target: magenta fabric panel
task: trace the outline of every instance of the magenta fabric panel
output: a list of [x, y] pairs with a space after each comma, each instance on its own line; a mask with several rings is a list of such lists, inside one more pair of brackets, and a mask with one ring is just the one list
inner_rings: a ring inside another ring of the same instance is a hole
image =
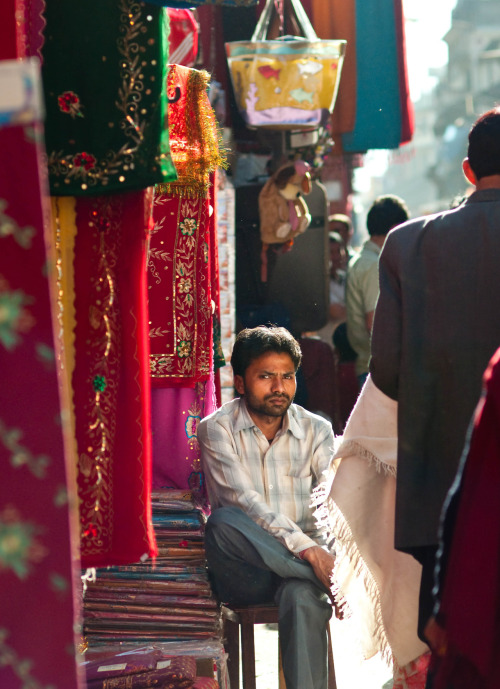
[[[0, 687], [14, 689], [28, 686], [61, 689], [84, 687], [78, 682], [74, 648], [74, 628], [79, 564], [71, 558], [68, 492], [74, 509], [75, 481], [67, 482], [60, 403], [56, 370], [56, 356], [52, 326], [44, 229], [47, 208], [42, 201], [45, 184], [40, 181], [40, 150], [36, 142], [42, 133], [31, 125], [0, 128], [0, 368], [2, 375], [0, 390], [0, 464], [2, 468], [0, 493]], [[76, 526], [76, 514], [70, 522]]]
[[200, 501], [204, 503], [206, 498], [197, 433], [198, 425], [201, 419], [215, 411], [216, 407], [214, 377], [213, 372], [208, 381], [196, 384], [194, 388], [160, 388], [152, 389], [153, 466], [153, 490], [164, 487], [185, 489], [189, 488]]

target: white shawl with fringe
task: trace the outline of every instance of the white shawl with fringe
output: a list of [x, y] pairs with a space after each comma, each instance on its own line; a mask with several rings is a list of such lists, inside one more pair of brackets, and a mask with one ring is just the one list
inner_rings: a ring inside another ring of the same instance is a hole
[[326, 479], [315, 491], [316, 518], [330, 540], [335, 537], [336, 564], [333, 574], [333, 593], [353, 627], [365, 659], [380, 652], [387, 662], [401, 668], [429, 649], [416, 635], [421, 567], [412, 556], [394, 550], [394, 537], [397, 440], [397, 403], [382, 393], [368, 377], [336, 448], [331, 468], [325, 473]]

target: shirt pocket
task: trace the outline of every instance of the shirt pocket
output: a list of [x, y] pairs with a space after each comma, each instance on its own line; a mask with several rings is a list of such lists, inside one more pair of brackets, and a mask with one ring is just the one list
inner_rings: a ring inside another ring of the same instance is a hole
[[295, 476], [287, 475], [287, 480], [289, 484], [291, 494], [299, 498], [309, 497], [311, 493], [312, 480], [313, 478], [312, 474], [304, 476]]

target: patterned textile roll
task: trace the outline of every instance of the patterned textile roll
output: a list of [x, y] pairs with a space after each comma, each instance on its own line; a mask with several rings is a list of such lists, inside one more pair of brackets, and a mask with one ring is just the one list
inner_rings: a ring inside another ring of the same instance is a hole
[[46, 15], [45, 43], [43, 49], [43, 77], [47, 115], [46, 120], [46, 143], [51, 191], [53, 195], [86, 195], [143, 189], [157, 183], [176, 179], [176, 173], [168, 154], [168, 133], [164, 125], [166, 106], [165, 84], [167, 55], [167, 11], [132, 0], [88, 0], [84, 2], [67, 2], [60, 0], [46, 0]]
[[193, 689], [219, 689], [219, 685], [217, 681], [213, 678], [207, 677], [197, 677], [193, 685]]
[[150, 489], [151, 477], [151, 454], [146, 287], [146, 239], [150, 216], [152, 192], [142, 192], [78, 199], [76, 209], [77, 228], [74, 268], [76, 325], [75, 332], [75, 364], [73, 383], [78, 463], [78, 481], [80, 504], [82, 561], [84, 568], [136, 562], [145, 554], [154, 555], [156, 551], [151, 521]]

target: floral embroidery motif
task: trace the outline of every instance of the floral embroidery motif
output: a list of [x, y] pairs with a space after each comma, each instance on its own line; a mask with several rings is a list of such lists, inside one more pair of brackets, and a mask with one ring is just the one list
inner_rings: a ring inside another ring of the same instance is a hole
[[0, 628], [0, 667], [11, 667], [13, 672], [23, 684], [16, 685], [21, 689], [54, 689], [54, 685], [48, 686], [44, 686], [31, 675], [33, 664], [32, 660], [27, 658], [21, 660], [14, 649], [6, 643], [8, 632], [6, 628]]
[[25, 447], [19, 444], [23, 434], [21, 430], [17, 428], [8, 428], [0, 418], [0, 441], [6, 449], [11, 452], [10, 463], [12, 467], [19, 468], [23, 466], [27, 466], [35, 478], [42, 479], [46, 477], [46, 469], [50, 464], [50, 459], [45, 455], [40, 455], [36, 457]]
[[182, 222], [181, 222], [179, 226], [181, 231], [183, 235], [192, 236], [197, 228], [197, 221], [193, 218], [187, 218]]
[[73, 161], [75, 168], [83, 168], [86, 172], [93, 169], [96, 164], [96, 159], [93, 155], [83, 152], [74, 156]]
[[106, 381], [105, 377], [101, 375], [98, 375], [94, 377], [93, 382], [93, 388], [95, 392], [102, 392], [105, 390], [106, 386]]
[[177, 347], [177, 352], [178, 356], [183, 358], [187, 357], [191, 354], [192, 346], [190, 341], [181, 340], [178, 344]]
[[46, 554], [46, 549], [36, 540], [41, 530], [35, 524], [21, 521], [19, 512], [13, 507], [9, 505], [0, 514], [0, 570], [11, 570], [21, 579], [25, 579], [30, 573], [31, 564], [39, 562]]
[[76, 117], [84, 117], [81, 108], [81, 103], [79, 98], [74, 92], [70, 91], [66, 91], [58, 97], [58, 105], [61, 112], [69, 114], [73, 119]]
[[8, 205], [7, 201], [3, 199], [0, 199], [0, 238], [4, 238], [10, 236], [14, 238], [18, 245], [25, 249], [31, 248], [31, 241], [35, 233], [35, 228], [28, 226], [21, 228], [13, 218], [9, 216], [4, 212]]
[[33, 326], [33, 319], [30, 313], [25, 307], [33, 302], [32, 298], [27, 295], [21, 290], [9, 290], [7, 282], [0, 276], [0, 341], [8, 351], [15, 348], [21, 341], [20, 334], [28, 331]]
[[192, 283], [190, 278], [181, 278], [178, 282], [177, 289], [178, 287], [179, 292], [188, 294], [192, 289]]

